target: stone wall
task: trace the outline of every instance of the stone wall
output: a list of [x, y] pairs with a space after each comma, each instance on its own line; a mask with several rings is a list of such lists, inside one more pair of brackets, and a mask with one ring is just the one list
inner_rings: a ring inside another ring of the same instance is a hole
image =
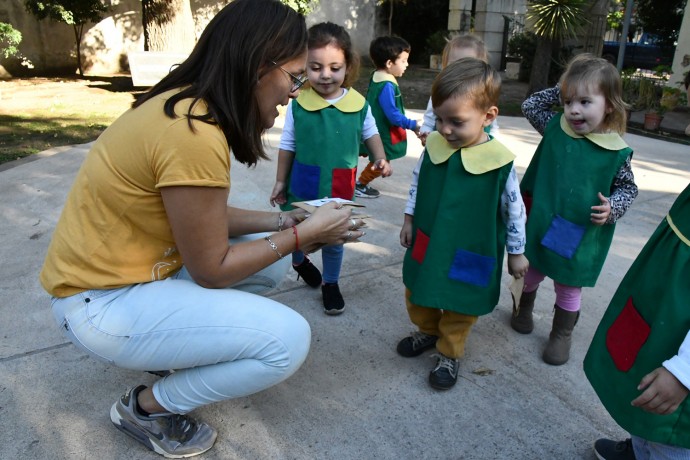
[[[31, 63], [31, 67], [22, 65], [19, 60], [0, 58], [0, 75], [11, 76], [62, 74], [77, 74], [75, 34], [71, 26], [46, 20], [40, 21], [25, 11], [21, 0], [0, 0], [0, 22], [8, 23], [21, 32], [23, 37], [19, 47], [21, 53]], [[87, 75], [109, 75], [128, 71], [127, 52], [143, 50], [143, 36], [141, 18], [141, 2], [137, 0], [109, 0], [111, 11], [97, 24], [87, 24], [81, 44], [83, 67]], [[322, 0], [319, 6], [307, 19], [308, 25], [327, 20], [344, 25], [350, 32], [355, 48], [366, 57], [370, 41], [374, 38], [376, 22], [376, 11], [375, 0], [355, 0], [334, 2]], [[227, 1], [190, 0], [195, 23], [195, 31], [197, 38], [210, 19], [225, 5]]]
[[[474, 33], [484, 41], [489, 53], [489, 63], [496, 68], [500, 68], [504, 26], [504, 16], [524, 15], [526, 11], [526, 0], [477, 0], [474, 25]], [[452, 32], [461, 33], [468, 33], [470, 29], [470, 21], [472, 6], [472, 0], [450, 0], [449, 11], [448, 29]]]

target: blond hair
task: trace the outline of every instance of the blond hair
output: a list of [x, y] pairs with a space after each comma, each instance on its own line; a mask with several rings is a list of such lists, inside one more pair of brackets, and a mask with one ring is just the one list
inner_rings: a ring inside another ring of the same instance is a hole
[[606, 60], [587, 53], [583, 53], [574, 57], [569, 63], [559, 82], [562, 99], [567, 98], [580, 88], [593, 88], [599, 90], [606, 100], [607, 106], [611, 108], [611, 112], [605, 114], [602, 124], [603, 131], [613, 131], [621, 134], [625, 133], [627, 122], [626, 110], [628, 106], [622, 98], [622, 84], [618, 70]]
[[455, 37], [449, 40], [445, 46], [442, 53], [442, 68], [448, 67], [448, 59], [451, 52], [454, 49], [471, 48], [475, 53], [475, 57], [485, 62], [488, 62], [488, 53], [485, 44], [480, 38], [475, 35], [469, 34], [463, 34]]
[[459, 97], [470, 98], [478, 110], [486, 110], [498, 104], [501, 86], [501, 76], [488, 63], [482, 60], [468, 57], [460, 59], [450, 64], [439, 73], [432, 86], [431, 96], [433, 107], [437, 107], [450, 98]]

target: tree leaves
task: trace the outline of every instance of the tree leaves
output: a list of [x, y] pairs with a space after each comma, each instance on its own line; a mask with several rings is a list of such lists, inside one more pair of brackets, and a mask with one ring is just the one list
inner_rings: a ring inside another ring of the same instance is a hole
[[590, 2], [586, 0], [530, 0], [526, 17], [528, 21], [533, 21], [533, 31], [539, 37], [559, 41], [569, 38], [574, 38], [583, 26], [588, 23], [584, 10], [588, 7]]

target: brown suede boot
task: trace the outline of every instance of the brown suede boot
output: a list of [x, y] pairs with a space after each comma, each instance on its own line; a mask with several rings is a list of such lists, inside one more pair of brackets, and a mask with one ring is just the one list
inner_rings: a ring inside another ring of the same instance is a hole
[[534, 327], [532, 314], [537, 291], [537, 290], [528, 293], [523, 291], [519, 303], [516, 307], [514, 299], [513, 300], [513, 313], [510, 324], [514, 330], [522, 334], [528, 334], [532, 332]]
[[579, 311], [575, 312], [567, 311], [561, 308], [557, 305], [554, 305], [554, 315], [552, 328], [547, 345], [543, 353], [543, 361], [552, 365], [560, 365], [564, 364], [568, 361], [571, 347], [571, 335], [580, 313]]

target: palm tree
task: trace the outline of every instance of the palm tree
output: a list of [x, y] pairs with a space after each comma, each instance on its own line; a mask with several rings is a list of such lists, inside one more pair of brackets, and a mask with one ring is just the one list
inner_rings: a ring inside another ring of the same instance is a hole
[[566, 39], [575, 37], [576, 35], [587, 22], [585, 11], [591, 2], [587, 0], [528, 0], [527, 20], [532, 23], [532, 29], [538, 39], [529, 84], [527, 96], [547, 87], [549, 71], [551, 66], [553, 51], [560, 47]]

